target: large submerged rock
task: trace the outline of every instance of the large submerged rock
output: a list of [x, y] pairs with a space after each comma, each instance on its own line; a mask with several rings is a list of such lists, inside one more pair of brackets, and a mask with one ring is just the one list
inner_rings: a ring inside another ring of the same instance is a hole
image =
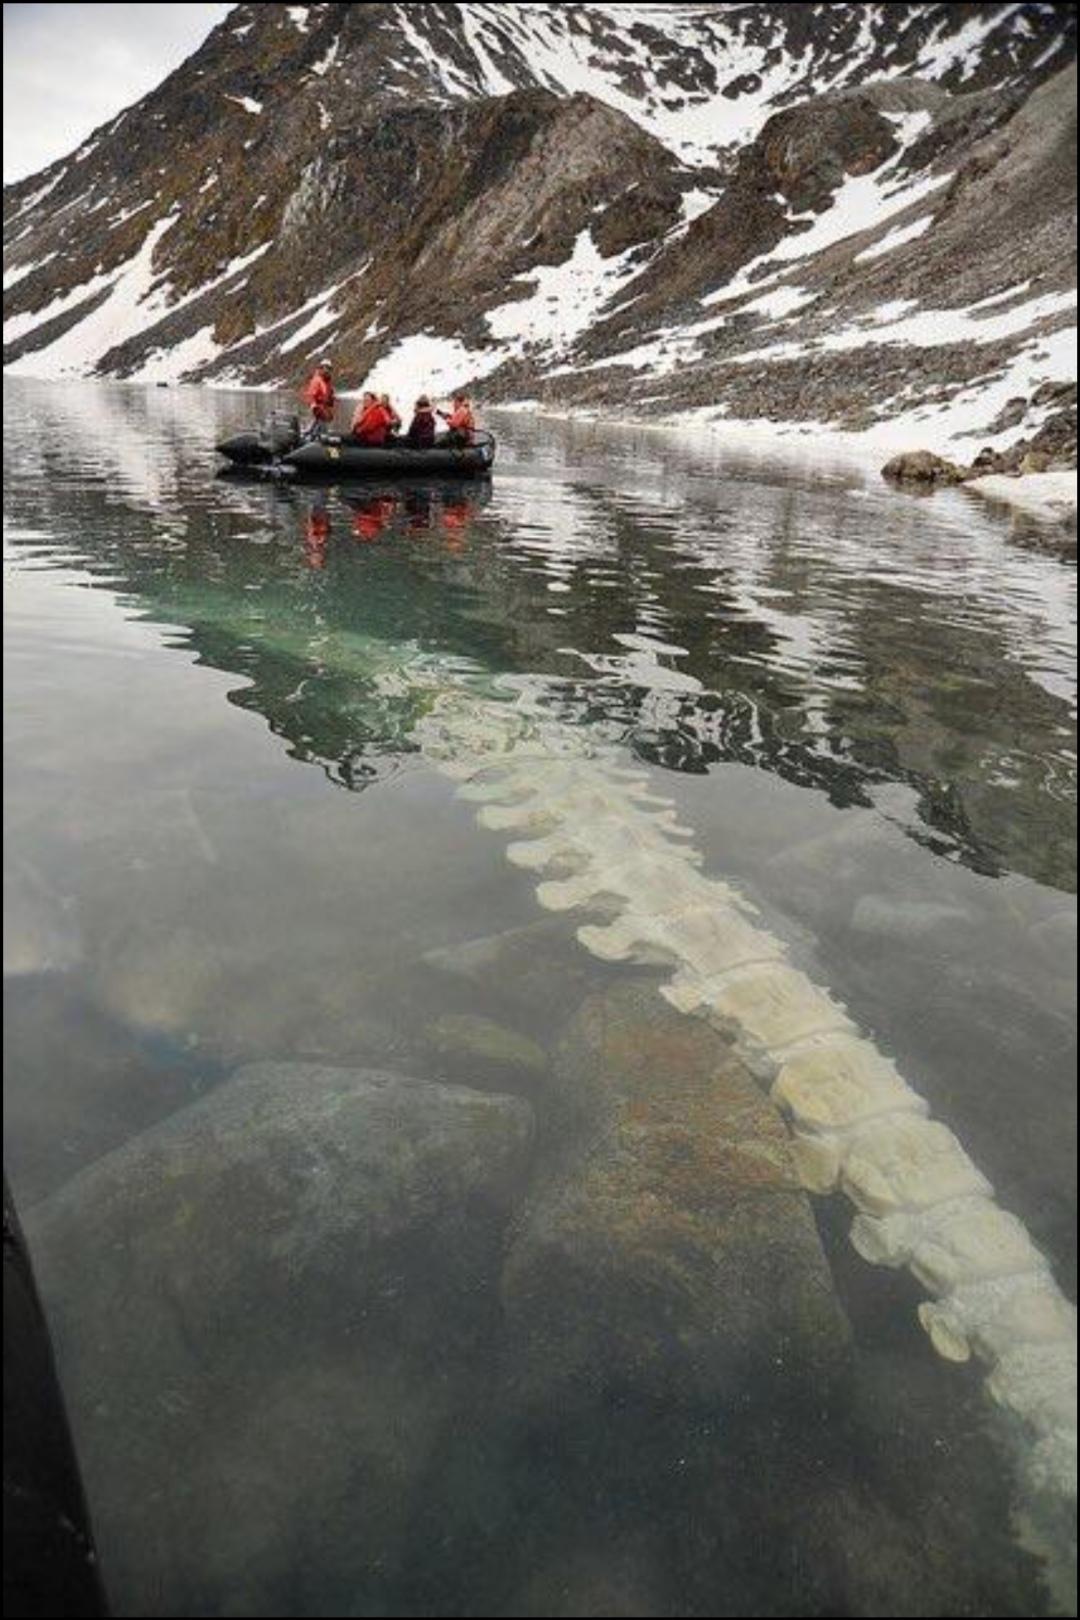
[[745, 1408], [766, 1391], [818, 1399], [846, 1368], [850, 1337], [808, 1205], [793, 1168], [784, 1126], [730, 1046], [709, 1027], [667, 1009], [650, 985], [628, 984], [586, 1001], [557, 1051], [555, 1068], [571, 1149], [558, 1156], [524, 1214], [506, 1262], [502, 1291], [514, 1353], [513, 1367], [526, 1399], [549, 1403], [571, 1388], [587, 1395], [609, 1388], [625, 1388], [666, 1401], [685, 1399]]
[[259, 1064], [243, 1069], [216, 1091], [100, 1161], [32, 1211], [26, 1223], [40, 1285], [48, 1304], [111, 1598], [119, 1613], [376, 1613], [408, 1528], [413, 1493], [433, 1453], [479, 1397], [497, 1306], [494, 1287], [505, 1224], [531, 1155], [532, 1115], [525, 1102], [370, 1070], [344, 1070], [301, 1064]]

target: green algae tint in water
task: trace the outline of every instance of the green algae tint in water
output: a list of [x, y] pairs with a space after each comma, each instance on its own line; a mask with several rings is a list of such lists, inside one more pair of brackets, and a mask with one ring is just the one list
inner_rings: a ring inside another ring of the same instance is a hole
[[780, 1122], [734, 1048], [660, 999], [671, 968], [599, 962], [576, 942], [576, 927], [605, 917], [537, 905], [537, 874], [505, 860], [522, 829], [486, 829], [454, 788], [454, 714], [529, 715], [525, 747], [629, 768], [676, 806], [701, 877], [729, 882], [801, 972], [828, 989], [946, 1125], [1073, 1294], [1075, 1273], [1074, 573], [961, 491], [917, 502], [841, 465], [747, 459], [651, 434], [505, 419], [493, 485], [303, 490], [216, 480], [209, 445], [260, 410], [251, 400], [186, 391], [21, 384], [6, 387], [6, 1153], [51, 1316], [113, 1606], [118, 1613], [473, 1614], [1016, 1614], [1068, 1609], [1068, 1510], [1053, 1493], [1033, 1502], [1014, 1416], [988, 1399], [979, 1367], [940, 1361], [917, 1322], [925, 1287], [854, 1253], [848, 1201], [799, 1191]]

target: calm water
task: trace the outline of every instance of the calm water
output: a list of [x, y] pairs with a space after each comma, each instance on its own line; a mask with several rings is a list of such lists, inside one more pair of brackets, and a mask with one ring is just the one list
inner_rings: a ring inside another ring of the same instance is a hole
[[[575, 1154], [576, 1101], [599, 1083], [588, 1031], [617, 1026], [666, 1088], [690, 1059], [646, 972], [595, 963], [575, 941], [576, 914], [551, 914], [427, 749], [424, 721], [439, 693], [507, 689], [624, 753], [677, 808], [708, 873], [735, 884], [814, 981], [829, 986], [960, 1139], [1075, 1295], [1075, 569], [1027, 543], [1039, 536], [959, 490], [923, 500], [890, 492], [874, 474], [807, 454], [784, 463], [654, 434], [503, 416], [492, 487], [310, 490], [216, 479], [211, 444], [263, 409], [248, 396], [5, 383], [6, 822], [5, 1055], [8, 1170], [39, 1257], [110, 1590], [118, 1612], [228, 1614], [1031, 1614], [1049, 1609], [1047, 1568], [1017, 1509], [1008, 1455], [976, 1370], [939, 1361], [916, 1322], [917, 1284], [855, 1257], [842, 1199], [816, 1199], [812, 1214], [854, 1350], [828, 1390], [797, 1370], [779, 1386], [750, 1341], [707, 1397], [665, 1378], [691, 1331], [657, 1278], [641, 1275], [642, 1377], [610, 1371], [603, 1207], [585, 1236], [577, 1311], [589, 1376], [560, 1381], [520, 1331], [511, 1256]], [[341, 1105], [311, 1065], [411, 1076], [401, 1113], [365, 1102], [345, 1149], [326, 1120]], [[235, 1072], [263, 1060], [305, 1066], [240, 1079], [254, 1110], [237, 1127]], [[173, 1175], [187, 1191], [171, 1206], [146, 1189]]]

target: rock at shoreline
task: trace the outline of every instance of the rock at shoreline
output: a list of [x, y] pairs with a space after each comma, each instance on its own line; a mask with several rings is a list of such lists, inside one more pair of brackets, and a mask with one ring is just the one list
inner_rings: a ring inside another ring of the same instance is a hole
[[965, 473], [958, 465], [927, 450], [900, 453], [882, 467], [882, 476], [893, 482], [939, 485], [960, 483]]
[[1020, 396], [1009, 401], [987, 431], [999, 433], [1019, 424], [1031, 408], [1039, 409], [1049, 403], [1063, 406], [1045, 419], [1034, 434], [1000, 451], [989, 445], [983, 446], [968, 466], [960, 466], [927, 450], [904, 452], [892, 458], [881, 469], [882, 476], [891, 481], [929, 488], [980, 479], [993, 475], [1019, 476], [1073, 470], [1077, 464], [1077, 435], [1076, 384], [1047, 382], [1035, 390], [1030, 401]]
[[532, 1115], [523, 1101], [421, 1082], [383, 1071], [284, 1063], [249, 1065], [213, 1093], [106, 1157], [29, 1212], [26, 1229], [53, 1330], [112, 1602], [123, 1613], [341, 1613], [346, 1588], [374, 1614], [409, 1526], [413, 1493], [449, 1425], [468, 1423], [493, 1337], [502, 1231], [531, 1159]]
[[741, 1410], [778, 1395], [820, 1400], [846, 1368], [850, 1337], [807, 1200], [796, 1179], [782, 1122], [729, 1045], [707, 1025], [673, 1013], [650, 986], [627, 984], [585, 1001], [556, 1054], [555, 1075], [573, 1148], [549, 1173], [525, 1212], [507, 1259], [502, 1289], [512, 1347], [511, 1364], [525, 1400], [544, 1404], [621, 1389], [664, 1401], [699, 1400]]

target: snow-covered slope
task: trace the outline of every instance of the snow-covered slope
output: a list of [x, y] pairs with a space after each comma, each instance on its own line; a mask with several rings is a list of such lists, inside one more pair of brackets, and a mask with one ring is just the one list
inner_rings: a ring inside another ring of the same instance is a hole
[[481, 380], [489, 397], [596, 409], [828, 423], [861, 430], [909, 412], [942, 406], [942, 427], [985, 426], [1010, 397], [1076, 375], [1070, 352], [1073, 203], [1070, 11], [1049, 5], [848, 5], [420, 4], [237, 6], [194, 56], [142, 102], [105, 126], [68, 159], [5, 191], [5, 364], [21, 373], [292, 385], [329, 346], [348, 380], [407, 391]]

